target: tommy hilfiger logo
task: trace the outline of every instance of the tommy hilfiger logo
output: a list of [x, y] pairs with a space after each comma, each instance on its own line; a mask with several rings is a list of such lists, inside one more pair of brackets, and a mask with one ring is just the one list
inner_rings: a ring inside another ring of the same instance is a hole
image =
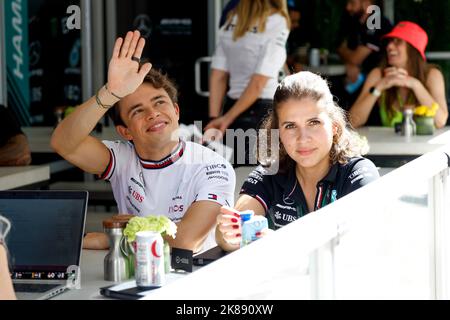
[[209, 193], [208, 195], [208, 199], [213, 200], [217, 200], [218, 198], [216, 194]]

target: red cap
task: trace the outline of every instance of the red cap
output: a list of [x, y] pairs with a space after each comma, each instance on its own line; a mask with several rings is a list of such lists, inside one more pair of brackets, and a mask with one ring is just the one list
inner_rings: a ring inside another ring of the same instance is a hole
[[398, 38], [404, 40], [412, 46], [419, 51], [424, 60], [426, 60], [425, 53], [425, 49], [428, 42], [428, 38], [427, 34], [420, 26], [415, 23], [408, 21], [401, 21], [387, 34], [381, 38]]

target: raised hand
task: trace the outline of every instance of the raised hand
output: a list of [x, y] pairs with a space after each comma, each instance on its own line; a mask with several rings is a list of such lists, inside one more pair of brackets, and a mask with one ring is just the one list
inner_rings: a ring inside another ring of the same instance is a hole
[[139, 62], [145, 45], [145, 39], [140, 37], [140, 31], [131, 32], [131, 31], [126, 34], [125, 39], [119, 38], [116, 40], [112, 57], [109, 64], [108, 75], [108, 89], [116, 95], [122, 97], [124, 97], [134, 92], [142, 83], [145, 77], [151, 69], [152, 65], [148, 62], [141, 66]]

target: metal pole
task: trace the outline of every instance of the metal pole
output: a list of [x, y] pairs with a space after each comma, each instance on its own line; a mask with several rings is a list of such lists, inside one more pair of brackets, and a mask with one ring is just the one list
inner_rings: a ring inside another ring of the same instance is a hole
[[221, 0], [214, 0], [212, 1], [208, 1], [208, 56], [212, 56], [215, 50], [217, 38], [218, 38], [219, 24], [220, 17], [223, 5]]
[[92, 61], [93, 56], [92, 53], [92, 33], [91, 14], [92, 10], [91, 7], [91, 0], [81, 0], [82, 21], [81, 32], [82, 54], [82, 100], [85, 101], [89, 99], [93, 94]]
[[117, 4], [116, 0], [107, 0], [105, 4], [106, 10], [106, 54], [105, 56], [108, 63], [110, 58], [111, 57], [115, 41], [117, 37]]
[[7, 81], [6, 76], [6, 58], [5, 53], [6, 49], [5, 38], [5, 14], [4, 16], [5, 8], [5, 4], [4, 0], [0, 0], [0, 104], [7, 105], [7, 89], [6, 85]]
[[[93, 57], [92, 50], [92, 4], [91, 0], [81, 0], [82, 21], [81, 32], [82, 54], [82, 63], [81, 61], [82, 69], [82, 100], [86, 101], [94, 95], [93, 84], [93, 65], [92, 61]], [[84, 174], [84, 181], [94, 181], [94, 176], [86, 172]]]
[[93, 48], [92, 55], [92, 65], [93, 71], [92, 75], [93, 83], [92, 83], [94, 91], [98, 90], [105, 82], [105, 68], [105, 49], [104, 42], [105, 44], [104, 15], [104, 2], [97, 0], [92, 2], [92, 34], [93, 38], [92, 47]]

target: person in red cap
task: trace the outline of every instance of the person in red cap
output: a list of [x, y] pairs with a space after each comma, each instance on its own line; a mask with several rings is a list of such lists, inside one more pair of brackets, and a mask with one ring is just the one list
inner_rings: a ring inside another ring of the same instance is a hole
[[387, 42], [385, 56], [380, 66], [372, 70], [369, 74], [360, 95], [350, 110], [350, 121], [355, 128], [364, 125], [374, 125], [393, 126], [403, 118], [402, 111], [408, 108], [413, 108], [418, 105], [424, 105], [431, 106], [434, 102], [439, 105], [434, 120], [437, 129], [445, 126], [448, 116], [448, 112], [445, 94], [445, 84], [443, 75], [437, 67], [426, 62], [425, 49], [428, 42], [428, 35], [418, 24], [407, 21], [401, 21], [391, 31], [383, 37]]

